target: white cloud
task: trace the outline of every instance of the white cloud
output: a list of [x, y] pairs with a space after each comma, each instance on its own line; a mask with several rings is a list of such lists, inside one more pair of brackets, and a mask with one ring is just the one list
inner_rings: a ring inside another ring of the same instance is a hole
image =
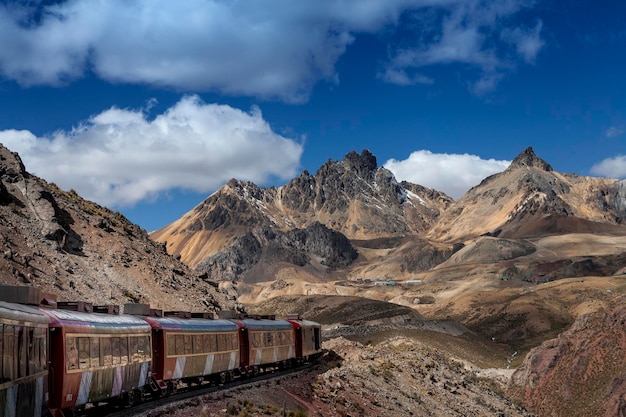
[[623, 126], [612, 126], [605, 131], [605, 136], [608, 138], [615, 138], [620, 136], [624, 134], [625, 130]]
[[392, 172], [398, 180], [404, 180], [444, 192], [453, 198], [458, 199], [472, 187], [478, 184], [488, 176], [503, 171], [510, 165], [511, 161], [490, 159], [486, 160], [474, 155], [464, 154], [436, 154], [426, 150], [412, 152], [406, 160], [399, 161], [394, 159], [389, 160], [383, 165]]
[[[314, 84], [322, 80], [337, 82], [336, 63], [359, 34], [402, 30], [415, 44], [408, 49], [392, 52], [384, 80], [402, 84], [427, 83], [431, 80], [423, 75], [408, 77], [409, 69], [436, 64], [463, 63], [490, 72], [502, 68], [509, 57], [500, 55], [501, 33], [507, 33], [508, 38], [525, 61], [531, 61], [542, 46], [540, 22], [533, 30], [517, 29], [508, 19], [527, 6], [529, 0], [352, 0], [320, 2], [316, 0], [257, 0], [252, 2], [209, 0], [188, 0], [180, 2], [165, 0], [66, 0], [47, 5], [41, 2], [1, 3], [0, 11], [0, 74], [23, 85], [62, 84], [81, 77], [89, 70], [110, 82], [147, 84], [187, 91], [213, 91], [229, 94], [275, 98], [289, 102], [306, 102]], [[398, 27], [401, 15], [413, 13], [420, 10], [430, 10], [443, 18], [429, 21], [427, 26]]]
[[420, 74], [409, 75], [406, 70], [401, 69], [391, 68], [387, 68], [381, 75], [380, 73], [378, 77], [386, 82], [398, 85], [431, 84], [435, 83], [433, 79]]
[[538, 53], [545, 43], [541, 38], [540, 35], [543, 25], [543, 21], [538, 21], [532, 30], [526, 30], [521, 28], [507, 29], [503, 31], [503, 39], [514, 45], [518, 53], [526, 63], [534, 63]]
[[296, 174], [303, 149], [302, 144], [274, 133], [257, 107], [247, 113], [225, 105], [203, 103], [197, 96], [186, 96], [166, 111], [149, 120], [145, 110], [136, 110], [112, 108], [94, 116], [71, 131], [59, 131], [40, 139], [28, 131], [0, 130], [0, 142], [13, 151], [18, 152], [29, 172], [55, 183], [64, 189], [74, 189], [83, 197], [108, 206], [131, 205], [139, 201], [154, 198], [173, 189], [184, 189], [204, 193], [214, 190], [230, 179], [235, 178], [262, 183], [272, 178], [289, 179]]
[[508, 20], [525, 7], [530, 6], [530, 2], [522, 0], [484, 2], [474, 1], [460, 2], [449, 8], [443, 16], [441, 26], [433, 26], [431, 17], [423, 19], [421, 36], [416, 37], [414, 46], [399, 50], [387, 65], [386, 72], [401, 72], [413, 68], [423, 68], [436, 65], [453, 64], [462, 64], [479, 70], [481, 74], [476, 81], [471, 83], [470, 90], [479, 96], [493, 91], [506, 72], [515, 68], [520, 59], [527, 63], [533, 63], [544, 43], [541, 37], [542, 22], [538, 21], [532, 30], [506, 26]]
[[612, 178], [626, 178], [626, 155], [617, 155], [617, 156], [605, 159], [599, 163], [593, 165], [591, 169], [591, 173], [595, 175]]

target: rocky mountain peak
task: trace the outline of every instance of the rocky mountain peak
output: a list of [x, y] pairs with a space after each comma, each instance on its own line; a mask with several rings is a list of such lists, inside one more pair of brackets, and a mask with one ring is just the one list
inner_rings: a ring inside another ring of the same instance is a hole
[[553, 168], [545, 161], [537, 156], [534, 152], [533, 147], [528, 147], [523, 151], [515, 158], [511, 164], [508, 169], [510, 170], [525, 167], [529, 167], [536, 168], [540, 169], [544, 171], [553, 171]]
[[14, 182], [29, 176], [21, 159], [17, 153], [12, 152], [4, 146], [0, 145], [0, 175], [5, 181]]
[[343, 162], [349, 170], [353, 171], [362, 178], [369, 181], [373, 180], [378, 167], [376, 158], [368, 149], [363, 149], [360, 155], [355, 151], [351, 151], [345, 155]]

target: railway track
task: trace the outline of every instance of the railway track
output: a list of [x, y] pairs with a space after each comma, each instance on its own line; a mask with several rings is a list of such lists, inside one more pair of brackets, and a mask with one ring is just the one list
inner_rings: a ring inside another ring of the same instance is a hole
[[283, 370], [277, 370], [264, 372], [254, 377], [240, 378], [228, 383], [217, 385], [207, 383], [195, 385], [178, 390], [176, 393], [161, 397], [150, 399], [144, 402], [134, 405], [131, 407], [119, 405], [100, 405], [96, 407], [89, 407], [74, 415], [74, 417], [99, 417], [103, 416], [112, 417], [137, 417], [144, 416], [152, 410], [206, 395], [235, 388], [242, 388], [251, 387], [261, 382], [296, 375], [310, 369], [316, 363], [306, 363], [296, 367]]

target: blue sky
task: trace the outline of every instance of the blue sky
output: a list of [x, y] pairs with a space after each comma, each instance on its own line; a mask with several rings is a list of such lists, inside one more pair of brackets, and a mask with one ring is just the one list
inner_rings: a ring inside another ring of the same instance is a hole
[[328, 159], [341, 160], [347, 151], [368, 149], [398, 177], [442, 191], [456, 199], [487, 176], [505, 169], [513, 158], [529, 145], [558, 171], [616, 178], [626, 178], [626, 2], [492, 0], [190, 0], [179, 2], [158, 0], [56, 1], [0, 1], [0, 143], [19, 153], [29, 172], [120, 212], [150, 232], [177, 219], [233, 177], [266, 186], [282, 185], [305, 169], [313, 173]]

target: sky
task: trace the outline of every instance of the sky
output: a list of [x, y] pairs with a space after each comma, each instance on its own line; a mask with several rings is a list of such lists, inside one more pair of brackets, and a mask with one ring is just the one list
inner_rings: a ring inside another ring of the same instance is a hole
[[456, 199], [489, 175], [503, 171], [517, 155], [529, 146], [558, 172], [626, 179], [626, 2], [579, 0], [187, 0], [183, 2], [159, 0], [0, 0], [0, 143], [20, 155], [28, 172], [121, 213], [150, 232], [175, 221], [234, 177], [263, 186], [281, 186], [307, 169], [312, 174], [328, 160], [341, 160], [349, 151], [369, 150], [398, 178], [442, 191]]

